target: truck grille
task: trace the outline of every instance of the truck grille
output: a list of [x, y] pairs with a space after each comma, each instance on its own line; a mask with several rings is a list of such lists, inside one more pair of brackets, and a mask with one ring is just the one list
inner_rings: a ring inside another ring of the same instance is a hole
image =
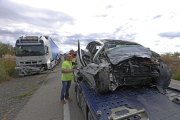
[[41, 64], [43, 62], [40, 60], [38, 61], [30, 61], [24, 62], [20, 62], [21, 65], [26, 65], [37, 64]]

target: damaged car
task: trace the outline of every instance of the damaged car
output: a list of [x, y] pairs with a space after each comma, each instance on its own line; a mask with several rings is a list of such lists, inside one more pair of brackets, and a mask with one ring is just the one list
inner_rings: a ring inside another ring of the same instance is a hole
[[101, 40], [98, 40], [88, 43], [86, 49], [82, 50], [80, 46], [80, 42], [78, 40], [78, 53], [77, 58], [78, 68], [78, 73], [76, 77], [78, 79], [84, 79], [99, 93], [106, 93], [109, 91], [114, 91], [116, 88], [124, 86], [138, 86], [142, 85], [143, 86], [147, 85], [152, 87], [156, 87], [161, 93], [165, 93], [166, 89], [169, 85], [171, 80], [172, 74], [171, 70], [166, 66], [160, 58], [159, 54], [137, 43], [121, 40], [116, 40], [105, 39]]

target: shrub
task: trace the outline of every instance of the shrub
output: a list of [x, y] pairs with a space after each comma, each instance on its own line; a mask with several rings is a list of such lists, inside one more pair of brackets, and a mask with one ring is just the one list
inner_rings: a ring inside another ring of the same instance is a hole
[[13, 46], [8, 43], [9, 44], [2, 43], [0, 40], [0, 57], [1, 59], [3, 55], [9, 54], [14, 55], [14, 50]]
[[19, 76], [16, 70], [15, 71], [16, 64], [15, 60], [11, 59], [0, 59], [0, 83], [5, 82], [11, 80], [11, 79]]
[[0, 64], [0, 83], [4, 82], [9, 80], [10, 78], [8, 74], [3, 65], [4, 64]]
[[15, 69], [16, 65], [15, 61], [11, 61], [9, 60], [4, 62], [4, 67], [5, 67], [7, 72], [10, 77], [18, 77], [17, 71]]
[[173, 74], [172, 78], [176, 80], [180, 80], [180, 71], [179, 70], [177, 71]]
[[166, 65], [167, 65], [169, 69], [171, 69], [173, 74], [172, 78], [176, 80], [180, 80], [180, 58], [179, 60], [180, 53], [176, 52], [174, 53], [166, 53], [161, 55], [161, 58]]

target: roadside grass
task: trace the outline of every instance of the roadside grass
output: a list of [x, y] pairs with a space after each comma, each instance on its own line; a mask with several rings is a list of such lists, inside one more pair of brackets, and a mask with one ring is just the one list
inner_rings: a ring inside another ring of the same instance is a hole
[[32, 88], [34, 89], [30, 89], [29, 92], [32, 92], [38, 89], [39, 88]]
[[180, 71], [178, 70], [177, 72], [176, 70], [172, 77], [173, 79], [178, 80], [180, 81]]
[[47, 75], [47, 73], [42, 73], [44, 74], [38, 75], [38, 79], [39, 78], [43, 77]]
[[180, 82], [180, 59], [174, 58], [172, 58], [168, 56], [162, 56], [161, 58], [166, 65], [167, 65], [169, 69], [171, 69], [173, 74], [172, 79], [177, 80], [179, 80]]
[[29, 89], [39, 86], [37, 84], [34, 84], [28, 87]]
[[0, 59], [0, 77], [1, 75], [0, 79], [0, 83], [1, 83], [8, 81], [13, 79], [11, 78], [14, 78], [19, 77], [19, 76], [16, 70], [15, 71], [16, 63], [15, 59], [5, 58], [7, 59]]
[[27, 92], [25, 92], [17, 96], [14, 96], [14, 98], [16, 98], [20, 100], [23, 98], [31, 95], [31, 92], [29, 91]]
[[34, 84], [28, 87], [28, 91], [21, 94], [13, 97], [14, 98], [16, 98], [20, 100], [25, 97], [29, 97], [34, 93], [32, 92], [38, 89], [38, 85], [36, 84]]

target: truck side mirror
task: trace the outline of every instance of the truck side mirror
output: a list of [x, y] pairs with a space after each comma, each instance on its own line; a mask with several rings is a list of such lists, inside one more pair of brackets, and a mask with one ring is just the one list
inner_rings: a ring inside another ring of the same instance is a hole
[[45, 53], [48, 54], [50, 52], [48, 50], [48, 46], [45, 46]]
[[15, 47], [14, 47], [14, 53], [16, 56], [16, 50], [19, 48]]

